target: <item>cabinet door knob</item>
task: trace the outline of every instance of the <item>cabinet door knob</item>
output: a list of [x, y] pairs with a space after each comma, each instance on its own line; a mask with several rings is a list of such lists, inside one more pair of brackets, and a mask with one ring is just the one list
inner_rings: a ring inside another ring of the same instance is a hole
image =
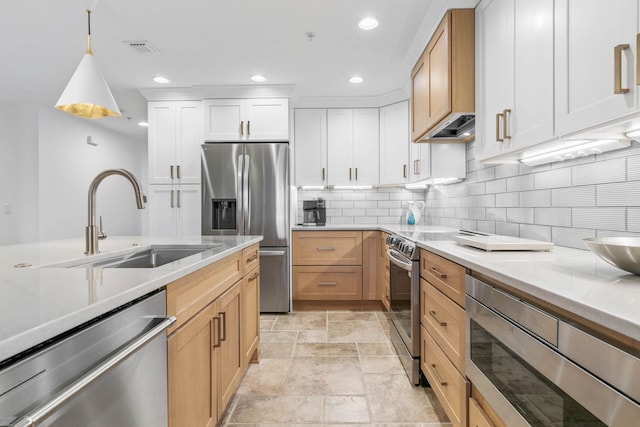
[[622, 88], [622, 52], [630, 47], [629, 44], [621, 44], [614, 47], [614, 94], [625, 94], [629, 92], [629, 88]]

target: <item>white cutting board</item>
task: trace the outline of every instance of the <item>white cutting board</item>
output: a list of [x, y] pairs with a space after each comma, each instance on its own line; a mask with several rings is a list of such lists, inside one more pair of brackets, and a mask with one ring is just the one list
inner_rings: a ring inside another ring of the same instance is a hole
[[475, 247], [487, 251], [548, 251], [554, 249], [554, 243], [548, 242], [512, 237], [508, 236], [494, 235], [483, 236], [479, 235], [458, 235], [453, 237], [459, 244]]

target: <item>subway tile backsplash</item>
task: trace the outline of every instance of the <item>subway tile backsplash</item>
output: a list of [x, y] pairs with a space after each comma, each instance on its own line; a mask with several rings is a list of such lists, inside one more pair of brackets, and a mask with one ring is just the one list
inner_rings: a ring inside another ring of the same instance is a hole
[[[405, 224], [407, 208], [407, 201], [425, 201], [425, 191], [411, 191], [398, 188], [378, 188], [380, 189], [350, 191], [346, 190], [334, 191], [330, 190], [316, 191], [297, 190], [297, 223], [302, 223], [302, 211], [303, 201], [320, 197], [326, 200], [327, 224], [353, 224], [357, 225], [368, 224]], [[422, 218], [419, 223], [424, 223]]]
[[430, 187], [425, 194], [426, 207], [424, 222], [433, 225], [469, 228], [487, 232], [554, 242], [556, 245], [585, 249], [583, 238], [621, 235], [640, 236], [640, 145], [636, 143], [625, 149], [585, 158], [539, 166], [533, 168], [518, 164], [484, 165], [474, 160], [474, 141], [467, 144], [467, 179], [460, 184]]

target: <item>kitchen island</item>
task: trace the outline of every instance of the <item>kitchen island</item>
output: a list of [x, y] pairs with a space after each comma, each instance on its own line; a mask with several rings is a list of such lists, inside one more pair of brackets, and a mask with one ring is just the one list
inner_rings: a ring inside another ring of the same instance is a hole
[[[0, 362], [12, 357], [110, 311], [261, 241], [262, 236], [199, 236], [191, 238], [172, 239], [137, 236], [110, 237], [101, 242], [101, 253], [93, 256], [83, 256], [84, 239], [72, 239], [6, 246], [0, 247], [0, 343]], [[102, 259], [159, 244], [199, 245], [220, 244], [213, 248], [192, 256], [155, 268], [67, 268], [58, 264], [89, 262]], [[30, 264], [22, 268], [14, 266]]]

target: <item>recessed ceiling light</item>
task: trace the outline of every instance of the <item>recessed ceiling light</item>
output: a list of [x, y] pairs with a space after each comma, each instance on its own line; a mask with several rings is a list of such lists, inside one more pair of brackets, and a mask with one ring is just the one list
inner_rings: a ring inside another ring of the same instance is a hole
[[138, 125], [142, 127], [147, 127], [149, 126], [148, 122], [144, 121], [140, 121], [139, 123], [138, 121]]
[[152, 79], [154, 82], [162, 84], [166, 84], [170, 83], [170, 80], [167, 78], [163, 76], [154, 76]]
[[360, 76], [354, 76], [349, 79], [350, 84], [351, 83], [354, 84], [358, 84], [362, 83], [364, 79]]
[[266, 78], [264, 76], [257, 74], [250, 77], [252, 81], [257, 82], [262, 82], [266, 81]]
[[379, 21], [376, 19], [372, 17], [366, 17], [361, 20], [360, 20], [358, 24], [359, 28], [360, 28], [364, 30], [370, 30], [374, 29], [379, 25]]

